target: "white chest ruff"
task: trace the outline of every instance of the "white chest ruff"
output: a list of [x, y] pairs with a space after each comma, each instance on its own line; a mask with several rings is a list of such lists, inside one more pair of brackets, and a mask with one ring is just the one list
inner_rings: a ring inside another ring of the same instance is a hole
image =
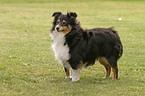
[[63, 33], [57, 33], [59, 32], [55, 33], [55, 32], [51, 34], [52, 40], [53, 40], [52, 47], [55, 54], [56, 59], [63, 61], [65, 61], [69, 59], [69, 52], [68, 54], [69, 50], [69, 49], [67, 45], [64, 45], [65, 41], [65, 38]]

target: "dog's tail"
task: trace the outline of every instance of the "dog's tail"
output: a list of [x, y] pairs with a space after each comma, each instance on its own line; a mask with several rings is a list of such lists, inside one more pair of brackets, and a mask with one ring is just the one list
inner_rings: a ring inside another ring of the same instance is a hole
[[115, 28], [113, 27], [108, 28], [115, 34], [116, 34], [117, 39], [118, 38], [116, 43], [114, 47], [114, 48], [118, 53], [118, 57], [117, 55], [118, 59], [122, 56], [123, 52], [123, 46], [121, 42], [120, 38], [117, 31], [113, 29]]

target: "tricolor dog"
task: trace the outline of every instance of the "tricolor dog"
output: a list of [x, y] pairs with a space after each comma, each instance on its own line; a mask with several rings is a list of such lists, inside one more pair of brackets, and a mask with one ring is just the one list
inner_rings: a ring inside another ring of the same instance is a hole
[[56, 59], [60, 60], [62, 63], [63, 64], [66, 75], [66, 78], [70, 78], [70, 69], [72, 69], [72, 81], [77, 81], [80, 79], [80, 75], [79, 72], [82, 67], [86, 67], [92, 65], [97, 61], [98, 61], [104, 66], [106, 70], [106, 74], [105, 76], [106, 78], [110, 76], [111, 68], [112, 68], [114, 74], [113, 78], [114, 80], [118, 79], [118, 70], [117, 61], [122, 55], [123, 51], [123, 47], [119, 36], [117, 32], [112, 28], [96, 28], [85, 30], [81, 28], [80, 23], [76, 18], [77, 18], [77, 14], [74, 12], [68, 12], [67, 14], [63, 14], [60, 12], [57, 12], [53, 13], [52, 17], [54, 17], [53, 25], [51, 31], [51, 36], [53, 41], [52, 43], [52, 47], [54, 51]]

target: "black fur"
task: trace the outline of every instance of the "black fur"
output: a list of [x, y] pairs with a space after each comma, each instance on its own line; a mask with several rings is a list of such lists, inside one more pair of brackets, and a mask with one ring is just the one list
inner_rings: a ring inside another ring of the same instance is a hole
[[78, 64], [80, 64], [80, 61], [84, 62], [82, 63], [87, 63], [87, 66], [91, 64], [91, 65], [95, 63], [96, 59], [98, 59], [98, 57], [106, 57], [108, 61], [109, 60], [112, 58], [118, 60], [122, 54], [122, 45], [118, 35], [116, 31], [111, 28], [97, 28], [83, 31], [80, 27], [79, 30], [75, 29], [71, 31], [71, 32], [66, 35], [66, 42], [68, 45], [70, 49], [71, 58], [68, 61], [72, 68], [75, 69], [77, 68]]

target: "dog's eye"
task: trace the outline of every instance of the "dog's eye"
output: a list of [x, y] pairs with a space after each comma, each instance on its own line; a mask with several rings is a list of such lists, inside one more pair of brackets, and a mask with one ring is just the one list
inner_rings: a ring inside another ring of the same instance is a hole
[[62, 22], [63, 25], [66, 25], [66, 22]]

